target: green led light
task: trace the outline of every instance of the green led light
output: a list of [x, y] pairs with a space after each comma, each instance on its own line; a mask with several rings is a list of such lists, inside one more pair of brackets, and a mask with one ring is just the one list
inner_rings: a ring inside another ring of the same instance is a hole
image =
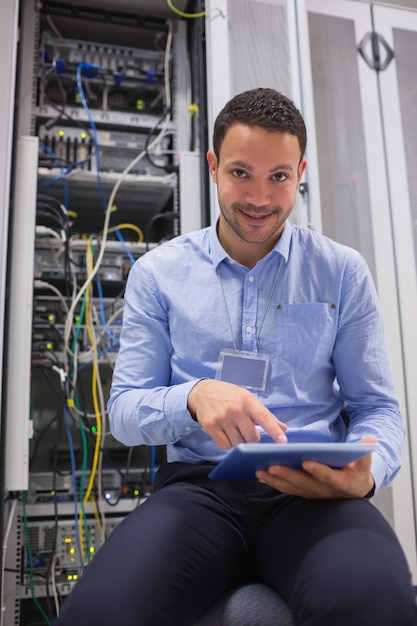
[[48, 320], [51, 324], [55, 322], [55, 315], [51, 314], [48, 315]]
[[144, 108], [144, 103], [142, 99], [138, 99], [136, 102], [136, 108], [138, 111], [142, 111]]
[[97, 428], [96, 426], [92, 426], [91, 428], [91, 432], [96, 433], [97, 433]]
[[133, 493], [135, 497], [136, 496], [139, 496], [139, 492], [140, 493], [138, 489], [134, 489]]
[[53, 348], [53, 344], [49, 342], [47, 342], [45, 347], [46, 347], [47, 350], [51, 350]]

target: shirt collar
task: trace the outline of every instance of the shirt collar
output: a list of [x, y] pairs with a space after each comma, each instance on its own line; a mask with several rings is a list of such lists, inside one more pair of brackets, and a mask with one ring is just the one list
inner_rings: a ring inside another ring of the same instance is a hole
[[[225, 259], [230, 258], [221, 245], [217, 233], [217, 221], [209, 227], [209, 238], [210, 254], [216, 267]], [[275, 245], [273, 249], [269, 254], [279, 253], [287, 263], [289, 257], [290, 245], [292, 234], [292, 226], [288, 219], [285, 223], [283, 231], [280, 238]]]

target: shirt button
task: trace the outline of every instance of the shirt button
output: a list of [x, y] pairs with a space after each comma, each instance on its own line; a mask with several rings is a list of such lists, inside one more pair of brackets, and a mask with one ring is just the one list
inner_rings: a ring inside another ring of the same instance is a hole
[[251, 333], [252, 332], [252, 328], [251, 326], [247, 326], [245, 329], [247, 333]]
[[248, 279], [251, 283], [252, 282], [254, 281], [254, 276], [250, 275]]

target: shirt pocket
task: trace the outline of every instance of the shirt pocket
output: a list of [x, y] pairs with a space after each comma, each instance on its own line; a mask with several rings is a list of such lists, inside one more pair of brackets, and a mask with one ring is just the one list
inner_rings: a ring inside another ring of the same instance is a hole
[[285, 304], [276, 306], [276, 318], [277, 356], [304, 372], [308, 372], [312, 368], [322, 359], [330, 361], [332, 355], [337, 321], [337, 308], [335, 304], [329, 303], [313, 302], [315, 303]]

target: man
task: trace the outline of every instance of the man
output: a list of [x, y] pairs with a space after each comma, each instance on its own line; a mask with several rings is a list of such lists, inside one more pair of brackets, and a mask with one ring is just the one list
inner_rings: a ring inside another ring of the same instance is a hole
[[[158, 471], [153, 494], [118, 526], [93, 560], [63, 608], [59, 625], [190, 625], [228, 590], [247, 579], [261, 581], [277, 591], [289, 604], [296, 624], [331, 626], [417, 624], [416, 609], [407, 565], [394, 533], [368, 498], [382, 485], [389, 485], [398, 471], [404, 432], [391, 378], [375, 290], [365, 262], [357, 252], [288, 222], [305, 166], [306, 129], [300, 113], [289, 99], [272, 89], [255, 89], [236, 96], [221, 111], [215, 123], [212, 148], [207, 155], [211, 178], [217, 186], [220, 214], [216, 225], [177, 238], [144, 255], [131, 269], [126, 290], [124, 328], [108, 407], [112, 434], [127, 445], [167, 445], [168, 463]], [[338, 470], [307, 460], [301, 470], [278, 466], [257, 473], [257, 481], [214, 481], [207, 476], [229, 449], [242, 442], [258, 442], [263, 434], [284, 445], [286, 441], [378, 441], [378, 450]], [[344, 407], [349, 415], [348, 424], [341, 414]], [[232, 358], [232, 371], [224, 365]]]

